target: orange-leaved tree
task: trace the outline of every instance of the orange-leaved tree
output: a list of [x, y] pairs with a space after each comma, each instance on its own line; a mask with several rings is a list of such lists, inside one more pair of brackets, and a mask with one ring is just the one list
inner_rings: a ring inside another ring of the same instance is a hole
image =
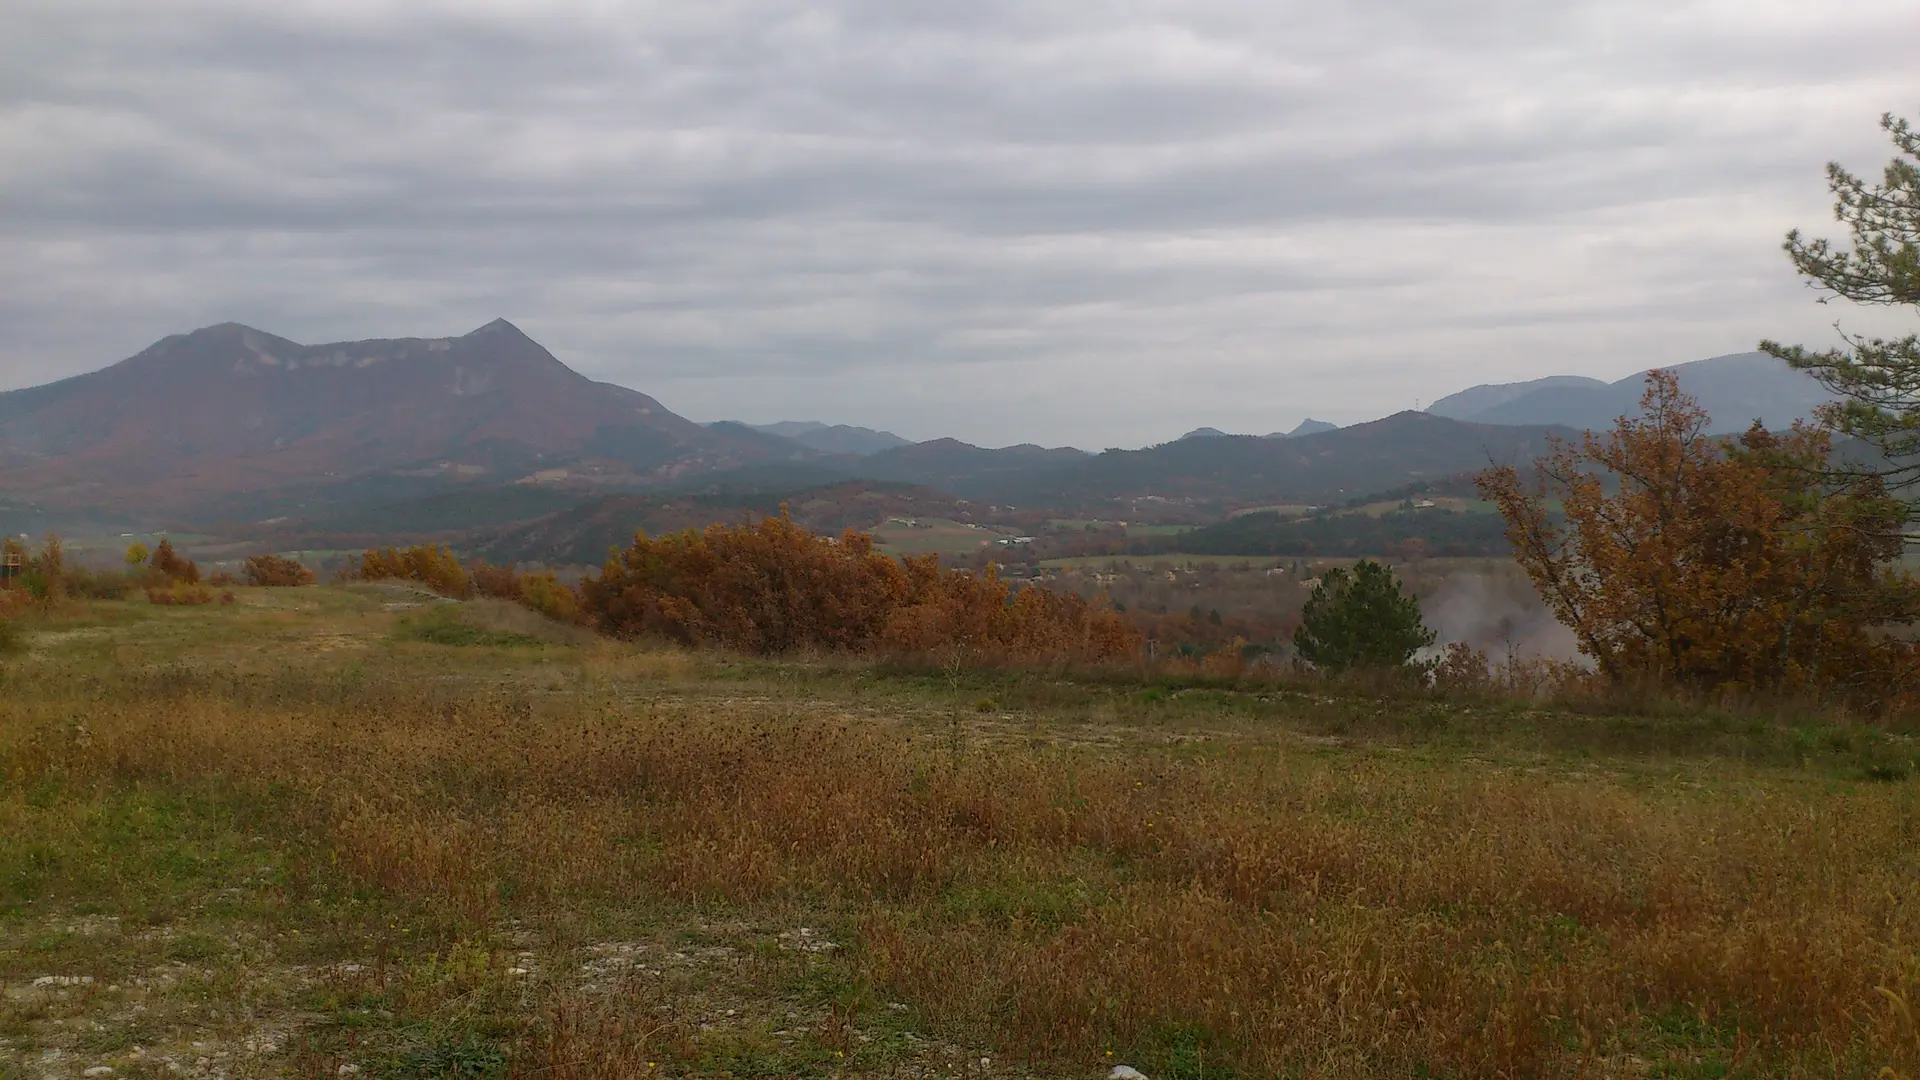
[[154, 572], [173, 582], [182, 582], [196, 585], [200, 579], [200, 571], [196, 563], [176, 551], [169, 538], [163, 537], [151, 553], [149, 565]]
[[1824, 469], [1830, 447], [1825, 433], [1799, 426], [1781, 435], [1756, 426], [1734, 441], [1709, 435], [1709, 417], [1667, 371], [1649, 373], [1639, 416], [1622, 417], [1611, 432], [1556, 445], [1527, 483], [1512, 466], [1482, 473], [1478, 486], [1504, 516], [1515, 555], [1551, 609], [1575, 634], [1580, 648], [1609, 680], [1713, 690], [1837, 693], [1869, 706], [1882, 706], [1907, 689], [1915, 671], [1913, 648], [1882, 631], [1920, 615], [1920, 589], [1897, 566], [1903, 510], [1875, 481], [1835, 483]]

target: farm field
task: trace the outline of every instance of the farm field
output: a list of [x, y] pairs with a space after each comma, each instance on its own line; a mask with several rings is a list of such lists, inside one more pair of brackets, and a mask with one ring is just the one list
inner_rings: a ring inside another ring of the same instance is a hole
[[1257, 570], [1301, 564], [1315, 568], [1350, 565], [1365, 557], [1389, 563], [1401, 569], [1404, 576], [1428, 576], [1440, 578], [1469, 574], [1511, 574], [1514, 567], [1512, 559], [1475, 556], [1428, 557], [1419, 561], [1420, 573], [1416, 575], [1401, 561], [1375, 556], [1278, 556], [1220, 555], [1176, 552], [1153, 554], [1116, 554], [1042, 560], [1041, 566], [1050, 568], [1099, 569], [1111, 564], [1142, 568], [1164, 563], [1177, 568], [1209, 566], [1219, 568]]
[[1906, 1011], [1920, 981], [1920, 810], [1911, 737], [1788, 713], [1762, 718], [1656, 710], [1622, 715], [1285, 684], [744, 659], [604, 640], [500, 603], [453, 604], [401, 585], [236, 590], [236, 603], [188, 609], [103, 601], [29, 623], [26, 653], [0, 659], [0, 1077], [1103, 1076], [1118, 1062], [1158, 1077], [1582, 1076], [1662, 1077], [1914, 1075], [1920, 1042]]
[[1178, 566], [1200, 566], [1239, 567], [1243, 565], [1251, 569], [1288, 565], [1298, 560], [1293, 558], [1252, 556], [1224, 556], [1173, 552], [1160, 554], [1114, 554], [1042, 560], [1041, 565], [1046, 568], [1099, 568], [1111, 564], [1146, 567], [1163, 562]]
[[1122, 526], [1120, 522], [1100, 519], [1054, 519], [1048, 522], [1049, 529], [1064, 531], [1077, 531], [1092, 528], [1123, 528], [1129, 538], [1169, 536], [1191, 531], [1198, 526], [1183, 524], [1150, 524], [1131, 522]]
[[[1434, 509], [1476, 514], [1497, 514], [1494, 504], [1482, 499], [1471, 499], [1453, 496], [1419, 496], [1418, 502], [1431, 502]], [[1373, 517], [1405, 509], [1405, 503], [1413, 500], [1384, 500], [1360, 506], [1345, 512], [1358, 513]]]
[[974, 528], [948, 519], [917, 519], [917, 524], [909, 525], [893, 520], [883, 523], [870, 530], [880, 551], [893, 555], [964, 554], [976, 552], [1000, 537], [1011, 534], [1004, 530], [986, 526]]

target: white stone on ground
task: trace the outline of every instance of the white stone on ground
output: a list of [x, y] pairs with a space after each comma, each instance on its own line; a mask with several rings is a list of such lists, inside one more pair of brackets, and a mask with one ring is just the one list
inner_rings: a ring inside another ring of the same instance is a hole
[[1139, 1071], [1127, 1065], [1115, 1065], [1108, 1075], [1108, 1080], [1150, 1080], [1147, 1076]]

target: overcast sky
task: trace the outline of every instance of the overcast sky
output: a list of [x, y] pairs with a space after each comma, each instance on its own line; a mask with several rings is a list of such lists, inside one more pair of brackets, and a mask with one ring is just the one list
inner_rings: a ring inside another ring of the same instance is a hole
[[1821, 166], [1831, 158], [1875, 174], [1892, 153], [1876, 117], [1920, 113], [1915, 0], [1347, 0], [811, 0], [392, 0], [6, 0], [0, 11], [0, 389], [105, 367], [167, 334], [231, 319], [304, 342], [459, 334], [504, 315], [583, 373], [643, 390], [693, 419], [817, 419], [974, 441], [1133, 447], [1204, 425], [1263, 434], [1313, 416], [1346, 424], [1412, 407], [1468, 385], [1571, 372], [1604, 377], [1749, 348], [1763, 336], [1828, 344], [1839, 308], [1817, 306], [1777, 248], [1789, 226], [1832, 234]]

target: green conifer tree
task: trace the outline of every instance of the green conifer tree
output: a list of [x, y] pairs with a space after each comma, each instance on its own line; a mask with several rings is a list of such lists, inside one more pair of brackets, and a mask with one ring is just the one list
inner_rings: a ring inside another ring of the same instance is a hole
[[1320, 670], [1337, 673], [1353, 669], [1389, 669], [1407, 666], [1416, 652], [1434, 642], [1436, 635], [1424, 625], [1417, 599], [1402, 592], [1400, 583], [1388, 566], [1364, 559], [1351, 568], [1328, 569], [1304, 607], [1302, 624], [1293, 636], [1299, 654]]
[[[1834, 162], [1827, 166], [1828, 185], [1835, 197], [1834, 215], [1851, 233], [1851, 246], [1837, 246], [1825, 239], [1807, 239], [1796, 229], [1788, 234], [1784, 246], [1797, 271], [1822, 293], [1821, 304], [1836, 296], [1860, 304], [1920, 309], [1920, 133], [1907, 121], [1886, 113], [1880, 121], [1900, 153], [1886, 166], [1879, 184], [1869, 183]], [[1841, 433], [1862, 439], [1880, 450], [1885, 460], [1855, 467], [1849, 471], [1877, 475], [1894, 491], [1920, 486], [1920, 334], [1885, 339], [1840, 331], [1845, 347], [1819, 351], [1763, 340], [1760, 349], [1816, 377], [1841, 400], [1823, 410], [1822, 420]], [[1910, 517], [1920, 517], [1920, 501], [1910, 501]]]

